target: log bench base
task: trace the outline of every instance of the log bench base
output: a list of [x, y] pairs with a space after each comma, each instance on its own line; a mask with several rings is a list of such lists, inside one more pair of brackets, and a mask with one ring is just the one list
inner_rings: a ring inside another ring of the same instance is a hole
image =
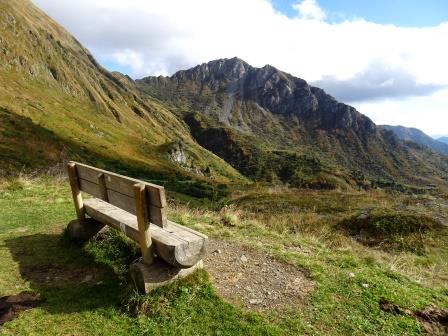
[[140, 261], [130, 265], [130, 274], [131, 282], [138, 292], [144, 294], [150, 293], [153, 289], [170, 284], [171, 283], [178, 279], [183, 278], [191, 274], [195, 271], [203, 268], [203, 261], [201, 260], [193, 266], [189, 268], [175, 268], [168, 264], [160, 258], [156, 258], [153, 264], [148, 265]]
[[66, 231], [70, 238], [71, 239], [78, 242], [86, 242], [97, 234], [97, 233], [106, 225], [92, 218], [85, 218], [82, 224], [79, 220], [72, 220], [68, 225]]

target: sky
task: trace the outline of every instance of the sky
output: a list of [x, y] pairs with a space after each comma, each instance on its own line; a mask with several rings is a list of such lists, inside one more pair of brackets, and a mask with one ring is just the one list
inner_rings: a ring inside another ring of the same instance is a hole
[[64, 26], [82, 42], [107, 69], [120, 71], [136, 78], [152, 75], [167, 75], [211, 60], [236, 56], [257, 67], [269, 64], [322, 88], [339, 100], [354, 106], [378, 124], [400, 125], [419, 128], [431, 135], [448, 133], [448, 1], [442, 0], [205, 0], [33, 0], [33, 2]]

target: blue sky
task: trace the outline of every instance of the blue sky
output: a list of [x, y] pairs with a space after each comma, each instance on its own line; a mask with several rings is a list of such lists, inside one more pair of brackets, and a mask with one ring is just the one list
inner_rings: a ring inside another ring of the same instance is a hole
[[[335, 23], [356, 18], [362, 18], [369, 21], [381, 24], [392, 24], [402, 26], [411, 27], [434, 26], [448, 20], [448, 0], [346, 0], [318, 0], [319, 6], [327, 13], [327, 21]], [[297, 16], [297, 11], [293, 8], [293, 4], [297, 2], [296, 0], [272, 0], [274, 8], [291, 17]]]

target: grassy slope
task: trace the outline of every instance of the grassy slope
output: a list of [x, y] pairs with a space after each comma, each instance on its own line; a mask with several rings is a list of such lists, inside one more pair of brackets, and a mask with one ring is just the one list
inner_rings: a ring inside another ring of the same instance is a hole
[[168, 158], [169, 144], [179, 140], [184, 141], [189, 165], [202, 171], [208, 167], [215, 180], [225, 182], [241, 179], [241, 175], [223, 161], [196, 144], [184, 124], [161, 104], [152, 100], [142, 101], [137, 92], [98, 65], [91, 55], [68, 32], [26, 0], [10, 1], [0, 3], [0, 76], [2, 80], [0, 87], [0, 116], [2, 123], [0, 130], [2, 157], [0, 171], [25, 167], [34, 168], [69, 159], [76, 158], [110, 167], [111, 160], [146, 171], [181, 175], [187, 178], [204, 179], [185, 167], [174, 164]]
[[[193, 209], [181, 204], [172, 204], [170, 218], [202, 231], [211, 236], [240, 241], [271, 253], [291, 263], [308, 268], [317, 286], [304, 307], [291, 307], [280, 313], [268, 312], [262, 315], [245, 312], [224, 302], [216, 296], [204, 272], [194, 277], [142, 299], [150, 316], [129, 314], [123, 304], [135, 302], [136, 298], [127, 296], [120, 286], [129, 256], [124, 253], [127, 249], [120, 239], [112, 239], [111, 244], [91, 243], [84, 249], [66, 244], [61, 238], [62, 230], [74, 214], [66, 182], [55, 182], [51, 179], [41, 179], [32, 183], [10, 182], [3, 185], [0, 197], [2, 231], [0, 235], [0, 295], [12, 294], [24, 289], [33, 289], [43, 294], [48, 300], [44, 305], [21, 315], [19, 319], [8, 323], [3, 327], [2, 334], [34, 334], [49, 335], [69, 333], [79, 335], [158, 334], [207, 334], [238, 335], [242, 333], [254, 335], [267, 334], [370, 335], [419, 335], [422, 330], [417, 321], [405, 316], [396, 316], [381, 311], [378, 306], [379, 297], [384, 297], [407, 308], [418, 309], [431, 303], [448, 308], [447, 289], [448, 266], [446, 262], [448, 256], [446, 235], [439, 235], [439, 244], [429, 244], [425, 254], [419, 255], [408, 252], [387, 252], [363, 246], [348, 238], [334, 227], [339, 221], [366, 207], [392, 208], [405, 203], [416, 211], [422, 201], [439, 201], [426, 196], [417, 199], [401, 195], [355, 193], [349, 194], [304, 192], [277, 190], [253, 190], [237, 196], [234, 204], [218, 212]], [[101, 275], [101, 283], [72, 283], [55, 279], [58, 274], [51, 274], [49, 279], [39, 281], [28, 272], [30, 264], [41, 270], [50, 264], [63, 271], [82, 269], [94, 270]], [[223, 219], [230, 220], [236, 225], [232, 227], [223, 225]], [[272, 215], [272, 207], [283, 210]], [[446, 211], [436, 213], [446, 216]]]

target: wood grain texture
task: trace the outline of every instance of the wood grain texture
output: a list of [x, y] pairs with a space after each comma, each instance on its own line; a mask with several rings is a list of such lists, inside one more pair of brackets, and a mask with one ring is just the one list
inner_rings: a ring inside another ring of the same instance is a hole
[[100, 198], [105, 201], [107, 202], [108, 200], [108, 193], [105, 180], [105, 176], [104, 173], [99, 173], [97, 177], [98, 179], [98, 186], [99, 192], [101, 196]]
[[142, 254], [142, 260], [144, 263], [149, 265], [153, 263], [153, 254], [151, 238], [151, 234], [149, 228], [149, 218], [147, 208], [147, 199], [145, 185], [142, 183], [138, 183], [134, 185], [135, 205], [135, 209], [137, 220], [139, 235], [139, 243], [141, 248]]
[[76, 166], [74, 163], [70, 162], [67, 166], [67, 170], [69, 178], [74, 205], [78, 220], [82, 225], [85, 220], [85, 211], [81, 192], [79, 184]]
[[96, 168], [86, 166], [76, 163], [76, 169], [80, 171], [79, 188], [83, 191], [93, 196], [104, 200], [133, 214], [136, 214], [135, 209], [135, 197], [133, 188], [131, 196], [128, 189], [132, 182], [132, 187], [137, 183], [144, 184], [146, 193], [146, 199], [150, 200], [152, 192], [153, 197], [157, 193], [157, 202], [153, 203], [151, 201], [146, 202], [147, 206], [146, 210], [149, 215], [150, 222], [161, 227], [165, 227], [167, 223], [166, 207], [157, 205], [158, 204], [166, 204], [165, 193], [164, 188], [154, 189], [153, 185], [149, 185], [145, 182], [121, 176], [111, 173], [104, 172], [100, 170], [95, 171]]
[[[156, 225], [149, 225], [149, 229], [154, 250], [154, 252], [172, 266], [182, 268], [187, 268], [196, 264], [204, 255], [208, 240], [207, 236], [193, 230], [167, 220], [167, 227], [160, 227]], [[140, 237], [138, 227], [137, 217], [113, 205], [98, 199], [94, 198], [84, 200], [84, 206], [88, 215], [95, 219], [123, 232], [129, 237], [140, 245]]]
[[75, 162], [79, 176], [82, 179], [98, 184], [98, 174], [102, 173], [104, 176], [107, 189], [109, 189], [134, 198], [134, 191], [133, 186], [137, 183], [144, 183], [149, 195], [149, 202], [156, 207], [166, 207], [166, 197], [164, 187], [117, 174], [83, 164]]

